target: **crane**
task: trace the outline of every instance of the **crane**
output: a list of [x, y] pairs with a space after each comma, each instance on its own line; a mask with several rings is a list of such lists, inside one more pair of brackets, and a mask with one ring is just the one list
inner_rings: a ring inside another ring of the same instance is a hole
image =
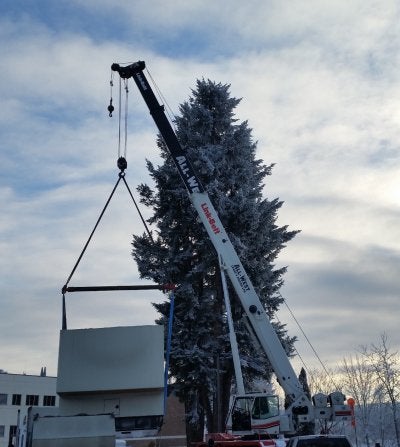
[[295, 433], [299, 424], [319, 419], [338, 420], [348, 420], [351, 416], [350, 408], [345, 403], [345, 396], [336, 390], [328, 395], [319, 394], [310, 399], [304, 391], [280, 341], [231, 241], [230, 240], [208, 195], [201, 183], [175, 133], [164, 111], [164, 106], [159, 103], [144, 73], [146, 65], [143, 60], [128, 65], [112, 64], [111, 69], [119, 74], [122, 79], [132, 78], [137, 86], [166, 145], [188, 193], [191, 203], [196, 210], [220, 259], [220, 264], [225, 274], [229, 277], [249, 322], [250, 326], [273, 368], [279, 384], [292, 402], [283, 415], [279, 414], [277, 397], [258, 393], [242, 393], [235, 396], [228, 419], [227, 428], [237, 434], [266, 432], [271, 434], [286, 433]]

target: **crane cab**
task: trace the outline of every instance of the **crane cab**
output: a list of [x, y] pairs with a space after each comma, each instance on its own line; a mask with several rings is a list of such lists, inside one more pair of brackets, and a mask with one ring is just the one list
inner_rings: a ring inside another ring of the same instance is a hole
[[227, 427], [227, 431], [235, 435], [250, 435], [256, 433], [260, 434], [265, 433], [272, 435], [279, 434], [280, 424], [279, 397], [274, 395], [269, 395], [265, 393], [254, 393], [250, 394], [233, 396], [233, 401], [228, 416]]

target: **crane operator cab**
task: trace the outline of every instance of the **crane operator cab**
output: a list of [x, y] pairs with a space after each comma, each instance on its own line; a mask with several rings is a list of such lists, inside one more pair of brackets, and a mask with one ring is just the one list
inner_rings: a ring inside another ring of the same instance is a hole
[[256, 393], [243, 396], [235, 396], [228, 418], [227, 429], [234, 434], [251, 434], [256, 432], [263, 433], [275, 434], [279, 433], [280, 418], [279, 409], [279, 401], [278, 396]]

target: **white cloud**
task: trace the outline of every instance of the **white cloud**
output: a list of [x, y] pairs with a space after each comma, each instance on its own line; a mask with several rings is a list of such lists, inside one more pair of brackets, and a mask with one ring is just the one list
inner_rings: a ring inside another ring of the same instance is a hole
[[[398, 224], [399, 208], [399, 89], [397, 80], [399, 32], [395, 1], [311, 2], [248, 1], [223, 6], [217, 2], [174, 2], [166, 8], [158, 0], [132, 3], [95, 1], [98, 14], [109, 17], [114, 30], [112, 40], [97, 39], [90, 31], [52, 30], [51, 17], [42, 23], [26, 14], [16, 21], [3, 16], [0, 28], [2, 73], [0, 123], [2, 138], [0, 145], [0, 202], [1, 292], [4, 312], [14, 316], [1, 328], [0, 337], [9, 337], [10, 343], [0, 345], [1, 369], [36, 373], [46, 363], [54, 375], [60, 320], [61, 290], [117, 178], [117, 113], [112, 120], [107, 115], [111, 63], [143, 59], [175, 113], [194, 87], [196, 78], [204, 77], [231, 85], [232, 95], [243, 98], [238, 110], [238, 118], [248, 120], [258, 144], [258, 155], [266, 164], [276, 163], [272, 176], [267, 181], [265, 191], [270, 198], [278, 196], [286, 202], [279, 214], [279, 222], [303, 231], [282, 253], [278, 263], [290, 265], [283, 292], [312, 337], [319, 342], [322, 357], [333, 361], [341, 358], [345, 349], [375, 340], [384, 328], [395, 338], [398, 283], [396, 268], [400, 249]], [[130, 237], [144, 230], [122, 184], [73, 279], [80, 283], [119, 280], [126, 283], [139, 280], [130, 252]], [[70, 320], [73, 325], [129, 324], [156, 318], [148, 297], [127, 297], [81, 297], [67, 295]], [[127, 181], [133, 190], [138, 183], [148, 180], [144, 159], [159, 160], [155, 140], [157, 131], [134, 85], [130, 86], [130, 102]], [[75, 7], [93, 11], [93, 2], [74, 1]], [[176, 46], [160, 52], [164, 40]], [[114, 105], [118, 96], [118, 81], [114, 88]], [[360, 314], [360, 325], [354, 317], [355, 311]], [[291, 335], [299, 331], [290, 326]]]

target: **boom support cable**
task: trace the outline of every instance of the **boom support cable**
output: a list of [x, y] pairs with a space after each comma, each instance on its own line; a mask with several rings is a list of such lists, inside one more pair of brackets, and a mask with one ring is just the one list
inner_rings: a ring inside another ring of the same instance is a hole
[[[278, 292], [279, 295], [289, 312], [307, 342], [328, 378], [335, 387], [337, 387], [337, 386], [332, 376], [327, 369], [325, 365], [311, 342], [309, 338], [306, 334], [301, 325], [295, 316], [284, 297], [282, 296], [280, 292]], [[301, 361], [306, 371], [309, 372], [302, 358], [296, 348], [295, 350]]]
[[161, 90], [155, 81], [147, 67], [145, 68], [146, 72], [159, 98], [160, 102], [161, 103], [162, 103], [164, 107], [164, 111], [166, 114], [171, 125], [175, 132], [176, 133], [175, 123], [174, 122], [174, 118], [175, 114], [173, 112]]

